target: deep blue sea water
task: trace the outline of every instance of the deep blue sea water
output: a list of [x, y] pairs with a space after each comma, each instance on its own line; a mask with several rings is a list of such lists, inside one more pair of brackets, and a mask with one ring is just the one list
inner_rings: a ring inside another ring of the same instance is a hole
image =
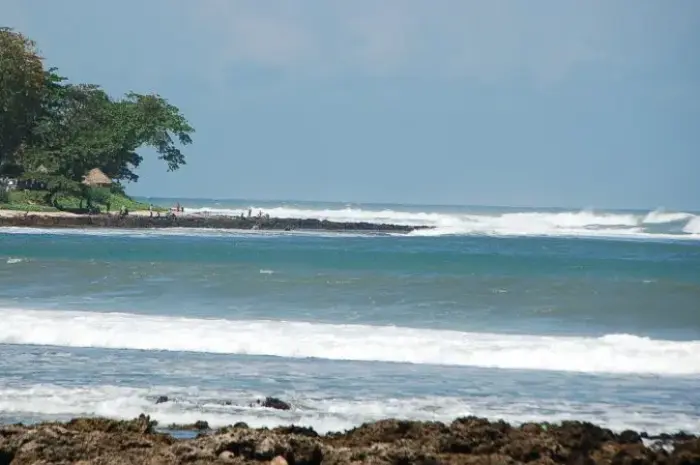
[[[252, 425], [308, 424], [322, 431], [344, 429], [368, 420], [390, 417], [447, 420], [471, 414], [512, 421], [582, 419], [621, 429], [700, 431], [700, 237], [700, 216], [692, 212], [655, 212], [295, 203], [179, 199], [187, 214], [236, 214], [262, 211], [272, 215], [389, 222], [437, 227], [411, 235], [197, 230], [72, 230], [0, 229], [0, 421], [29, 421], [85, 415], [132, 417], [144, 411], [163, 423], [207, 420], [213, 426], [245, 421]], [[291, 401], [294, 408], [286, 413], [249, 406], [268, 394]], [[169, 395], [170, 402], [155, 405], [158, 395]]]

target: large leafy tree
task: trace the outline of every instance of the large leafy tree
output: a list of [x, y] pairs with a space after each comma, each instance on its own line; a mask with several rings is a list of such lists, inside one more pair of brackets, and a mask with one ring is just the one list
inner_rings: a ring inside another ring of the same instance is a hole
[[135, 181], [139, 178], [133, 170], [139, 166], [143, 159], [137, 152], [140, 147], [149, 146], [155, 149], [159, 157], [165, 161], [170, 171], [175, 170], [185, 163], [185, 158], [179, 146], [191, 144], [192, 140], [190, 135], [194, 130], [180, 113], [179, 109], [159, 96], [130, 93], [122, 100], [112, 100], [99, 86], [62, 84], [64, 79], [54, 74], [47, 80], [55, 87], [47, 93], [45, 114], [40, 118], [32, 135], [32, 143], [23, 153], [23, 164], [32, 171], [41, 165], [50, 168], [51, 172], [78, 182], [89, 169], [99, 166], [111, 179]]
[[152, 147], [171, 172], [185, 164], [185, 157], [180, 148], [192, 143], [191, 135], [194, 131], [179, 109], [157, 94], [146, 95], [130, 92], [120, 99], [112, 99], [100, 86], [89, 84], [72, 84], [54, 68], [45, 71], [33, 41], [10, 29], [0, 29], [0, 168], [12, 167], [26, 179], [43, 180], [48, 187], [48, 200], [53, 202], [60, 191], [86, 195], [86, 188], [81, 183], [84, 175], [92, 168], [98, 167], [114, 181], [138, 181], [135, 171], [144, 158], [137, 152], [144, 147]]
[[41, 110], [45, 87], [45, 75], [41, 58], [38, 54], [34, 42], [20, 33], [8, 28], [0, 28], [0, 168], [13, 162], [14, 157], [32, 130]]

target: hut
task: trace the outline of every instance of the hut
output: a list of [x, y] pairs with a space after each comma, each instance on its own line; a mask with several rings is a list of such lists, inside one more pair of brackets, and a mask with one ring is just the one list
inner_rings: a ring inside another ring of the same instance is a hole
[[113, 182], [98, 168], [92, 168], [83, 178], [82, 183], [88, 186], [93, 187], [109, 187]]

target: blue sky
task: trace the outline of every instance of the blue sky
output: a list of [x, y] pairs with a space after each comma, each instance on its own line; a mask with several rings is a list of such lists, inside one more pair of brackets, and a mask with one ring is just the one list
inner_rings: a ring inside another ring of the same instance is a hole
[[100, 83], [111, 93], [158, 91], [181, 109], [196, 128], [195, 144], [187, 149], [188, 164], [176, 173], [167, 173], [163, 163], [150, 157], [140, 170], [141, 181], [127, 189], [137, 195], [226, 198], [289, 199], [463, 204], [700, 209], [700, 1], [439, 0], [300, 0], [296, 1], [162, 0], [105, 2], [92, 0], [0, 0], [0, 22], [35, 37], [47, 61], [75, 81]]

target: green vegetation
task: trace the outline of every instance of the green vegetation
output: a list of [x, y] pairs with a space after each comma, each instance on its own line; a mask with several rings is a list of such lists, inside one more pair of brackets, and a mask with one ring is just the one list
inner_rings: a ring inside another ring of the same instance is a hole
[[[124, 193], [124, 183], [139, 181], [134, 171], [144, 159], [137, 150], [150, 146], [166, 164], [169, 172], [185, 164], [185, 157], [179, 147], [191, 144], [194, 130], [177, 108], [157, 94], [144, 95], [131, 92], [119, 99], [114, 99], [98, 86], [91, 84], [72, 84], [54, 68], [46, 69], [33, 41], [12, 29], [0, 28], [0, 178], [12, 178], [31, 183], [42, 190], [13, 191], [0, 193], [0, 207], [23, 209], [59, 209], [110, 208], [114, 210], [123, 205], [131, 209], [142, 209], [144, 205], [131, 201]], [[99, 168], [112, 182], [111, 187], [97, 187], [85, 177], [92, 168]]]
[[[2, 201], [2, 192], [0, 192], [0, 207], [7, 210], [13, 210], [35, 212], [48, 212], [64, 210], [71, 211], [86, 211], [88, 199], [67, 194], [61, 194], [57, 196], [56, 200], [60, 208], [46, 204], [45, 197], [48, 192], [39, 190], [15, 190], [13, 191], [5, 191], [6, 199]], [[132, 199], [118, 191], [114, 192], [110, 189], [103, 189], [104, 194], [97, 197], [92, 196], [90, 204], [93, 208], [103, 212], [117, 212], [123, 207], [130, 211], [145, 210], [150, 206]], [[167, 209], [154, 207], [154, 211], [167, 211]]]

